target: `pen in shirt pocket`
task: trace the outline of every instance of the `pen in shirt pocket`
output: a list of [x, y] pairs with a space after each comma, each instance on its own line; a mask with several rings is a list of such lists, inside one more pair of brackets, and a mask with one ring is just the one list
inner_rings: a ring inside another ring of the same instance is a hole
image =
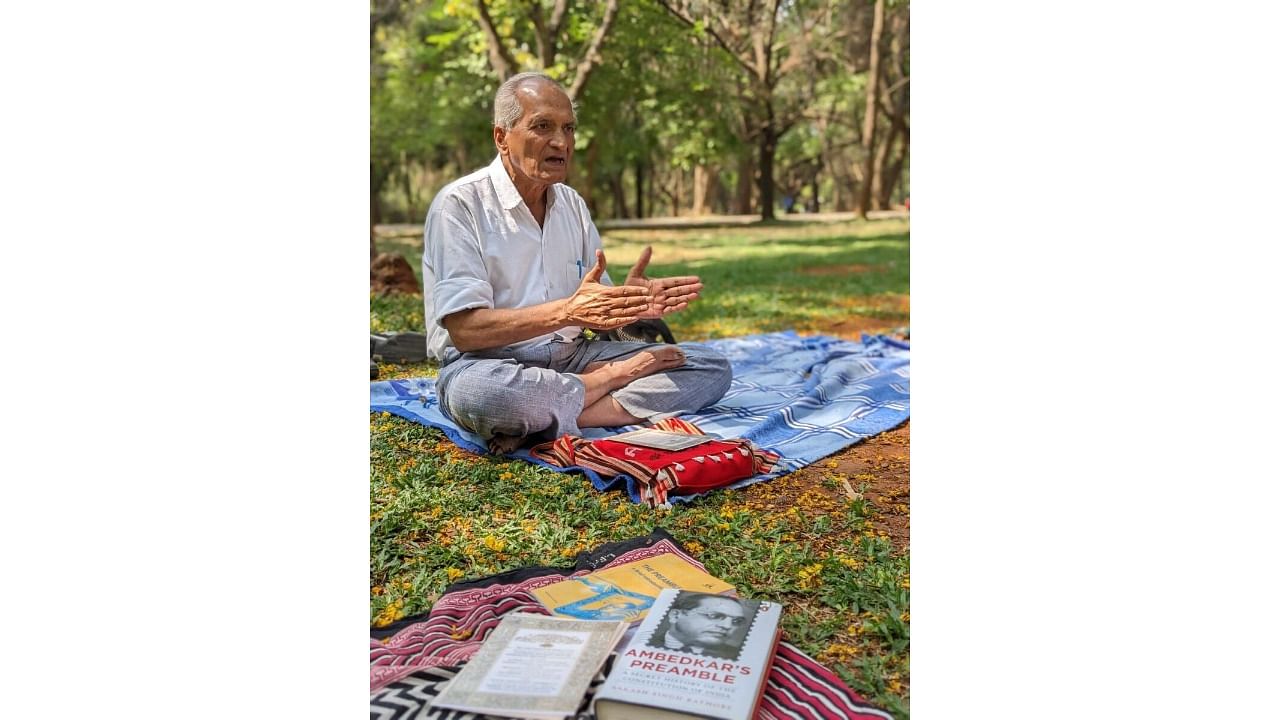
[[578, 259], [576, 262], [578, 273], [578, 278], [582, 279], [584, 275], [584, 265], [582, 260]]

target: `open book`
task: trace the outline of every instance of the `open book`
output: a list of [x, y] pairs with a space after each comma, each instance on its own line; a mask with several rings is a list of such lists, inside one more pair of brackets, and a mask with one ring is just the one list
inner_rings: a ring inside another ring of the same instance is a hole
[[579, 621], [524, 613], [512, 613], [505, 616], [474, 656], [432, 703], [433, 708], [446, 708], [499, 716], [556, 720], [574, 715], [582, 703], [589, 684], [628, 627], [624, 622]]

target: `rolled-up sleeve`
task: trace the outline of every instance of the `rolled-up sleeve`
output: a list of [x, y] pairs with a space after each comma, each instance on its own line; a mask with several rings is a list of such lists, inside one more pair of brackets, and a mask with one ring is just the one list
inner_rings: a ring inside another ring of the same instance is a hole
[[440, 210], [429, 217], [425, 230], [424, 253], [435, 278], [433, 294], [433, 311], [430, 320], [443, 327], [441, 322], [444, 317], [463, 310], [494, 307], [493, 289], [489, 281], [479, 234], [469, 215], [456, 197], [444, 201]]

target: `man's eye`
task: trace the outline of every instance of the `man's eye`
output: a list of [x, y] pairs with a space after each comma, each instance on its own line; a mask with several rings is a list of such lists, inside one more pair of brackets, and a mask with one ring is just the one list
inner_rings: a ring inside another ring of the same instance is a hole
[[576, 126], [572, 125], [569, 125], [565, 126], [565, 131], [569, 133], [572, 133], [576, 131]]

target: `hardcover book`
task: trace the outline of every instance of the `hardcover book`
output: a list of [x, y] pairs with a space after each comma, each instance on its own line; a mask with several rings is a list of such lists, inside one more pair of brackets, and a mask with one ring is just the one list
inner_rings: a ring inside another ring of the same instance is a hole
[[672, 588], [716, 594], [733, 592], [733, 586], [707, 573], [675, 554], [668, 553], [647, 559], [636, 561], [545, 586], [532, 591], [539, 602], [555, 615], [588, 620], [619, 620], [635, 623], [643, 619], [662, 590]]
[[594, 699], [594, 712], [599, 720], [674, 720], [686, 718], [707, 718], [715, 720], [748, 720], [755, 715], [779, 636], [780, 603], [742, 599], [720, 595], [669, 589], [663, 590], [646, 618], [614, 661], [613, 668]]
[[469, 662], [432, 702], [432, 708], [447, 708], [481, 714], [543, 720], [559, 720], [577, 713], [591, 681], [629, 626], [623, 622], [578, 621], [525, 613], [511, 613], [506, 615]]

